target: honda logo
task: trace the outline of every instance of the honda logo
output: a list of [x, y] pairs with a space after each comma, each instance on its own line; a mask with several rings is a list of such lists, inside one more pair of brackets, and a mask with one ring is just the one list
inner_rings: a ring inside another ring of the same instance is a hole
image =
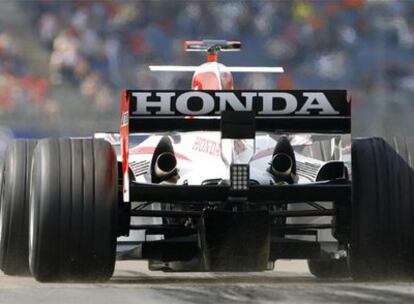
[[254, 111], [257, 116], [299, 116], [320, 115], [324, 116], [341, 115], [349, 114], [349, 109], [343, 102], [339, 103], [335, 103], [330, 100], [338, 100], [338, 94], [342, 94], [339, 99], [346, 99], [346, 91], [130, 91], [131, 96], [130, 113], [135, 116], [218, 116], [221, 112], [228, 111]]

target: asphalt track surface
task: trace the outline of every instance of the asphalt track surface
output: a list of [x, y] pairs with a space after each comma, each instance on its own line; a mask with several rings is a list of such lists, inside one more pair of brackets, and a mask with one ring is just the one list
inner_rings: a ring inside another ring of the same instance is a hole
[[20, 304], [29, 303], [49, 304], [84, 303], [96, 303], [103, 304], [107, 303], [140, 304], [165, 303], [169, 304], [180, 303], [195, 303], [199, 304], [210, 303], [358, 303], [414, 303], [414, 283], [404, 282], [358, 283], [347, 280], [324, 281], [315, 279], [309, 273], [304, 261], [281, 261], [276, 264], [277, 270], [263, 273], [173, 273], [151, 272], [147, 270], [147, 264], [143, 262], [121, 262], [117, 264], [115, 275], [110, 282], [103, 284], [44, 284], [38, 283], [32, 278], [19, 278], [0, 275], [0, 303]]

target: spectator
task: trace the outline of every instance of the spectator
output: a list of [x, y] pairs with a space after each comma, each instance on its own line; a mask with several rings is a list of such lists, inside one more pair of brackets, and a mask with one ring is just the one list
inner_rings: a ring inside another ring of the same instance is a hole
[[0, 112], [10, 113], [11, 112], [20, 110], [26, 112], [31, 110], [31, 106], [42, 106], [43, 102], [48, 90], [48, 84], [46, 80], [31, 75], [26, 71], [24, 58], [23, 58], [15, 41], [15, 36], [10, 31], [4, 30], [0, 32]]

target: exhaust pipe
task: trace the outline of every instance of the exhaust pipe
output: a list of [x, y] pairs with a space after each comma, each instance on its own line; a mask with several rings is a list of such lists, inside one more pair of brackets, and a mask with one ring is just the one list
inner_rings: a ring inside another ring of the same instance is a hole
[[285, 136], [281, 136], [278, 140], [273, 152], [273, 157], [268, 170], [273, 176], [276, 183], [285, 182], [283, 183], [293, 184], [297, 182], [298, 178], [296, 174], [296, 161], [294, 151], [290, 143], [289, 139]]
[[157, 177], [162, 180], [166, 180], [176, 175], [177, 175], [177, 161], [175, 156], [174, 153], [168, 152], [164, 152], [159, 155], [155, 161], [154, 172]]
[[271, 173], [276, 177], [282, 178], [291, 177], [292, 173], [293, 163], [292, 157], [285, 153], [278, 153], [273, 156], [271, 163]]

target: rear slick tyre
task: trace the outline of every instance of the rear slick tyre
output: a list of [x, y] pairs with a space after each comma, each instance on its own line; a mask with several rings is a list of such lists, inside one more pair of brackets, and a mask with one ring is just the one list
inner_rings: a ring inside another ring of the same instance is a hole
[[36, 144], [36, 140], [16, 140], [9, 144], [6, 150], [4, 161], [0, 169], [0, 268], [6, 275], [30, 275], [28, 260], [28, 236], [30, 175], [32, 154]]
[[31, 186], [30, 213], [29, 254], [30, 268], [34, 277], [39, 281], [45, 282], [64, 281], [107, 281], [112, 275], [114, 270], [116, 250], [118, 193], [117, 184], [117, 161], [115, 153], [111, 145], [107, 141], [96, 139], [47, 139], [40, 141], [34, 153]]
[[352, 148], [352, 171], [353, 191], [351, 237], [349, 256], [351, 275], [355, 280], [406, 279], [414, 278], [414, 172], [408, 163], [386, 142], [380, 138], [368, 138], [354, 141]]

